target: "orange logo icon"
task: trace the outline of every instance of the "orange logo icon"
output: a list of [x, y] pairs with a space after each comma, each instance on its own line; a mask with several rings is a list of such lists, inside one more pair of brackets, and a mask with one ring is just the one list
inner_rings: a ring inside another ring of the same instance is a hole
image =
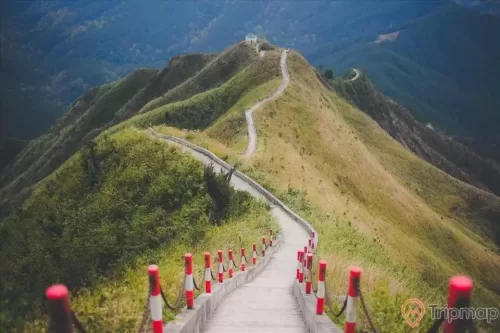
[[401, 309], [403, 316], [408, 324], [413, 328], [417, 327], [419, 323], [422, 319], [425, 313], [425, 305], [417, 298], [406, 300]]

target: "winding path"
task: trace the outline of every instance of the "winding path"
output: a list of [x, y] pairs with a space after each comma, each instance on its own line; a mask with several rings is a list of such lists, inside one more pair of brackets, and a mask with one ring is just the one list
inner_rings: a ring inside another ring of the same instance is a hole
[[359, 78], [360, 74], [361, 74], [360, 71], [354, 68], [353, 67], [353, 71], [357, 74], [354, 77], [348, 80], [345, 81], [347, 82], [352, 82]]
[[281, 84], [275, 92], [262, 100], [259, 101], [253, 105], [247, 110], [245, 112], [245, 116], [247, 124], [249, 141], [248, 142], [248, 147], [245, 155], [248, 156], [252, 155], [255, 152], [256, 148], [257, 137], [256, 130], [252, 115], [254, 111], [264, 104], [277, 98], [278, 98], [288, 85], [289, 81], [289, 75], [286, 63], [287, 56], [288, 50], [283, 49], [280, 64], [283, 79]]
[[[239, 287], [224, 300], [217, 310], [214, 316], [209, 319], [204, 331], [206, 333], [270, 332], [277, 333], [303, 333], [308, 331], [303, 320], [298, 304], [291, 291], [297, 266], [296, 251], [303, 247], [309, 236], [305, 229], [293, 219], [289, 212], [269, 200], [261, 193], [258, 187], [248, 181], [247, 177], [238, 170], [231, 179], [231, 183], [236, 189], [246, 191], [253, 196], [269, 203], [272, 209], [272, 213], [280, 224], [282, 229], [282, 244], [280, 249], [272, 258], [262, 273], [251, 282]], [[182, 139], [161, 134], [150, 128], [149, 130], [153, 136], [178, 146], [206, 165], [213, 163], [215, 170], [220, 170], [228, 171], [228, 165], [222, 161], [215, 160], [200, 152], [205, 150]]]
[[[314, 229], [310, 224], [301, 218], [265, 189], [240, 171], [236, 170], [231, 179], [231, 183], [234, 188], [248, 192], [253, 196], [266, 202], [271, 206], [271, 211], [281, 226], [281, 245], [278, 251], [271, 257], [269, 262], [255, 279], [239, 287], [229, 294], [203, 326], [203, 333], [233, 333], [246, 332], [279, 333], [333, 332], [342, 333], [327, 317], [321, 327], [311, 326], [311, 317], [305, 317], [303, 303], [296, 299], [293, 290], [297, 265], [296, 256], [296, 251], [303, 247], [310, 234]], [[216, 170], [230, 171], [231, 166], [217, 157], [212, 153], [181, 138], [159, 134], [150, 127], [149, 131], [153, 136], [178, 146], [206, 165], [213, 164]], [[249, 143], [246, 155], [250, 155], [254, 153], [256, 146], [256, 131], [252, 116], [253, 112], [262, 105], [279, 97], [289, 83], [289, 75], [286, 63], [288, 50], [283, 50], [280, 62], [283, 80], [279, 88], [271, 95], [255, 104], [245, 112], [249, 135]], [[317, 232], [313, 242], [318, 245]]]

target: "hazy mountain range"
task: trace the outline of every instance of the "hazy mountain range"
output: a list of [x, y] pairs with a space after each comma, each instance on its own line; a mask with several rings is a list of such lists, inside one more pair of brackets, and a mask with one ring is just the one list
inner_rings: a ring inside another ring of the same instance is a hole
[[[1, 137], [33, 138], [41, 134], [81, 94], [90, 87], [118, 79], [137, 67], [163, 67], [172, 55], [187, 52], [219, 52], [227, 45], [244, 38], [246, 32], [255, 32], [275, 44], [294, 48], [306, 55], [313, 65], [323, 65], [335, 68], [339, 74], [352, 65], [368, 72], [377, 86], [385, 93], [410, 108], [420, 120], [435, 122], [447, 130], [477, 133], [485, 125], [490, 133], [494, 131], [492, 110], [498, 106], [498, 87], [490, 83], [497, 73], [498, 43], [493, 43], [499, 26], [498, 19], [480, 12], [495, 12], [496, 2], [457, 1], [474, 9], [456, 6], [446, 1], [424, 1], [383, 1], [361, 2], [343, 1], [293, 2], [275, 1], [250, 2], [228, 1], [180, 2], [154, 2], [145, 7], [139, 2], [109, 1], [101, 2], [71, 1], [10, 2], [2, 4], [1, 55]], [[401, 32], [394, 41], [374, 44], [378, 35]], [[464, 62], [472, 65], [464, 69]]]

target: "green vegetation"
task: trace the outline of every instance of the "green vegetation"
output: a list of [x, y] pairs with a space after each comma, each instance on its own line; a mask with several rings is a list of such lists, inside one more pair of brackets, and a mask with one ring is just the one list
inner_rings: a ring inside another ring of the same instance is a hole
[[[202, 165], [176, 148], [154, 140], [130, 128], [109, 136], [102, 136], [95, 142], [90, 142], [60, 168], [42, 182], [25, 202], [18, 213], [2, 221], [0, 228], [0, 259], [2, 263], [0, 317], [0, 326], [23, 325], [25, 317], [16, 316], [41, 311], [43, 290], [51, 283], [63, 282], [72, 290], [87, 286], [91, 288], [82, 295], [83, 313], [97, 312], [89, 306], [96, 299], [93, 293], [102, 290], [101, 301], [106, 302], [106, 295], [114, 294], [109, 285], [133, 278], [137, 284], [130, 298], [122, 301], [136, 303], [144, 301], [145, 288], [138, 281], [143, 278], [145, 260], [160, 262], [174, 273], [168, 277], [174, 278], [179, 261], [167, 257], [168, 250], [178, 251], [206, 246], [224, 245], [214, 241], [213, 228], [241, 220], [257, 226], [252, 232], [239, 230], [242, 226], [227, 229], [227, 233], [244, 233], [226, 244], [241, 245], [257, 238], [270, 226], [270, 217], [264, 205], [256, 202], [245, 192], [238, 192], [228, 185], [228, 177], [216, 174], [209, 166], [203, 170]], [[101, 317], [93, 332], [99, 332], [113, 321], [122, 333], [140, 318], [140, 311], [136, 311], [134, 319], [118, 316], [114, 318]], [[103, 276], [118, 278], [102, 285]], [[140, 257], [141, 266], [135, 269], [133, 263]], [[124, 291], [121, 286], [116, 292]], [[92, 322], [92, 316], [87, 321]]]
[[[422, 160], [403, 147], [378, 126], [372, 119], [324, 87], [311, 67], [300, 55], [292, 51], [287, 60], [291, 81], [283, 95], [254, 113], [258, 136], [257, 152], [251, 157], [241, 157], [241, 143], [247, 140], [245, 131], [231, 131], [236, 137], [231, 138], [223, 131], [216, 131], [211, 127], [204, 131], [185, 131], [159, 126], [157, 130], [170, 134], [183, 136], [209, 149], [231, 163], [241, 163], [240, 169], [274, 193], [315, 226], [322, 238], [319, 250], [320, 256], [330, 263], [327, 282], [329, 290], [336, 296], [345, 294], [348, 267], [354, 264], [363, 267], [362, 288], [377, 326], [387, 328], [392, 332], [407, 332], [408, 327], [400, 317], [400, 308], [405, 298], [416, 297], [428, 303], [445, 304], [447, 278], [456, 274], [468, 274], [474, 279], [475, 286], [473, 302], [479, 306], [500, 306], [500, 286], [496, 275], [500, 268], [500, 259], [495, 232], [500, 209], [500, 198], [453, 178]], [[218, 128], [227, 128], [232, 118], [226, 117], [215, 123]], [[481, 323], [485, 332], [495, 332], [497, 328]], [[423, 325], [427, 328], [431, 321], [427, 316]]]

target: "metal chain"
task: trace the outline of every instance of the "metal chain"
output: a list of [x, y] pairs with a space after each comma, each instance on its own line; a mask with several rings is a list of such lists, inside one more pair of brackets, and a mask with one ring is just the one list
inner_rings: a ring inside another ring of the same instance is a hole
[[173, 311], [175, 311], [180, 308], [181, 303], [184, 298], [183, 296], [184, 286], [186, 280], [186, 275], [184, 278], [184, 284], [182, 285], [181, 285], [179, 293], [177, 298], [174, 304], [172, 305], [169, 303], [161, 287], [160, 288], [161, 295], [167, 307], [168, 308]]
[[[202, 291], [204, 287], [203, 285], [204, 275], [202, 275], [202, 277], [200, 279], [200, 283], [198, 284], [197, 285], [196, 280], [193, 276], [194, 287], [196, 290], [201, 291]], [[198, 286], [202, 285], [201, 286], [201, 287]]]
[[149, 313], [149, 309], [150, 305], [149, 298], [150, 297], [149, 292], [148, 292], [146, 300], [146, 305], [145, 303], [144, 310], [142, 316], [141, 322], [139, 326], [138, 333], [144, 333], [144, 329], [148, 322], [149, 322], [150, 316], [148, 315]]
[[354, 279], [354, 287], [356, 291], [359, 295], [362, 307], [365, 315], [369, 323], [371, 328], [374, 333], [378, 333], [378, 332], [374, 326], [373, 322], [371, 318], [364, 300], [362, 293], [360, 289], [360, 280], [358, 279]]
[[224, 260], [221, 265], [222, 265], [223, 272], [227, 272], [228, 268], [225, 268], [224, 266], [224, 262], [227, 260]]
[[250, 262], [246, 256], [244, 256], [245, 262], [247, 264], [251, 264], [251, 260]]
[[347, 306], [347, 303], [348, 295], [345, 297], [343, 305], [341, 309], [338, 313], [335, 313], [333, 309], [331, 297], [330, 293], [329, 293], [325, 282], [325, 298], [326, 302], [331, 314], [332, 314], [336, 317], [338, 317], [342, 315], [345, 311]]
[[74, 326], [77, 328], [78, 332], [82, 333], [86, 333], [86, 331], [81, 323], [78, 319], [73, 311], [71, 311], [71, 316]]
[[233, 266], [237, 269], [241, 268], [240, 267], [241, 262], [240, 260], [240, 264], [236, 265], [236, 264], [233, 258], [232, 260]]
[[213, 281], [216, 281], [217, 279], [214, 275], [212, 270], [210, 268], [211, 277]]

